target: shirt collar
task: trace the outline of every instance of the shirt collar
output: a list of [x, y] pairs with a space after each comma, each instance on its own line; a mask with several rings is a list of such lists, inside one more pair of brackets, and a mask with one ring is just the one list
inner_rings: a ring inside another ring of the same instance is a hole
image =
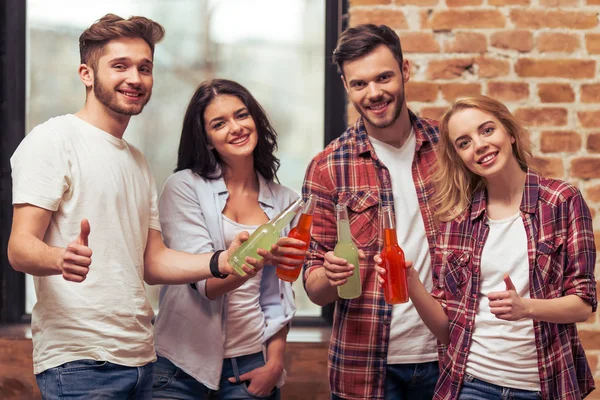
[[[358, 154], [362, 155], [366, 153], [370, 153], [372, 158], [377, 159], [376, 155], [368, 136], [365, 126], [363, 117], [361, 115], [353, 127], [356, 135], [356, 141]], [[425, 133], [425, 125], [423, 120], [418, 117], [409, 109], [408, 112], [412, 127], [415, 134], [416, 144], [415, 151], [419, 151], [424, 142], [430, 142], [430, 138]]]
[[[267, 180], [261, 174], [257, 172], [258, 181], [259, 185], [259, 194], [258, 201], [264, 205], [272, 208], [274, 207], [272, 190]], [[210, 187], [214, 193], [220, 195], [225, 194], [229, 194], [223, 178], [222, 176], [212, 180], [208, 180]], [[218, 166], [216, 172], [215, 170], [215, 175], [221, 175], [221, 171]]]
[[[539, 196], [540, 186], [539, 188], [540, 177], [538, 174], [530, 169], [528, 169], [526, 176], [526, 180], [520, 207], [520, 210], [526, 213], [535, 214]], [[481, 216], [487, 207], [487, 192], [484, 185], [477, 189], [473, 195], [471, 206], [471, 213], [470, 217], [472, 222], [473, 221]]]

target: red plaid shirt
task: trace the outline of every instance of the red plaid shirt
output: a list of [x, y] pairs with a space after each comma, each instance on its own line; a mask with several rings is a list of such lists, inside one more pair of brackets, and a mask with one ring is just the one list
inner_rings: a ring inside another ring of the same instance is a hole
[[[354, 300], [337, 300], [329, 352], [329, 379], [332, 392], [346, 399], [383, 399], [392, 307], [385, 302], [383, 292], [377, 282], [373, 256], [379, 252], [382, 246], [380, 231], [383, 216], [382, 206], [393, 206], [393, 196], [389, 171], [378, 158], [368, 138], [362, 118], [313, 159], [308, 168], [303, 187], [303, 197], [314, 194], [318, 199], [313, 222], [310, 252], [305, 267], [305, 280], [312, 271], [322, 267], [324, 253], [332, 251], [337, 241], [336, 216], [334, 211], [335, 203], [347, 204], [353, 239], [357, 246], [364, 251], [368, 259], [360, 264], [362, 295]], [[427, 183], [435, 157], [432, 146], [438, 139], [437, 122], [419, 118], [409, 111], [416, 138], [416, 147], [412, 170], [413, 178], [426, 231], [430, 253], [433, 258], [437, 229], [427, 200], [431, 189]]]
[[[592, 222], [589, 210], [579, 190], [565, 182], [543, 178], [529, 170], [520, 209], [528, 239], [529, 275], [530, 297], [534, 299], [551, 299], [571, 295], [578, 296], [590, 304], [595, 312], [597, 304], [594, 271], [596, 255]], [[474, 195], [471, 207], [456, 219], [441, 226], [433, 267], [434, 281], [433, 295], [442, 304], [449, 318], [450, 342], [447, 348], [440, 351], [441, 372], [434, 399], [457, 399], [462, 384], [478, 305], [477, 301], [480, 282], [480, 270], [481, 256], [489, 229], [486, 223], [486, 191], [482, 190]], [[562, 324], [534, 321], [535, 340], [537, 349], [540, 382], [543, 399], [554, 400], [561, 399], [574, 400], [583, 398], [595, 388], [593, 378], [577, 333], [576, 324]]]

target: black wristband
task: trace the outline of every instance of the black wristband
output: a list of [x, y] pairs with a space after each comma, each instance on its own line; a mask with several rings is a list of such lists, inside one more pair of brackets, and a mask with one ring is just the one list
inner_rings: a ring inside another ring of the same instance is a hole
[[224, 250], [217, 250], [212, 256], [209, 263], [210, 267], [210, 271], [212, 275], [216, 278], [223, 279], [227, 278], [228, 274], [224, 274], [220, 273], [218, 264], [218, 260], [220, 255]]

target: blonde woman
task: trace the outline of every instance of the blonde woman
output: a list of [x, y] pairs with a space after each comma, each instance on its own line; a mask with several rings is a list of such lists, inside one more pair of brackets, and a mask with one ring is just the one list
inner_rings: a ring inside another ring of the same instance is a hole
[[[433, 198], [441, 224], [434, 262], [434, 287], [432, 295], [428, 293], [408, 263], [409, 295], [424, 322], [442, 344], [440, 378], [436, 387], [435, 399], [581, 399], [594, 390], [594, 381], [577, 333], [576, 322], [585, 321], [596, 308], [596, 284], [594, 273], [596, 254], [590, 212], [579, 190], [566, 182], [544, 178], [530, 168], [530, 155], [525, 142], [526, 131], [504, 105], [489, 97], [478, 96], [457, 100], [443, 116], [439, 126], [438, 168], [434, 178], [436, 193]], [[380, 284], [385, 280], [385, 271], [379, 266]]]

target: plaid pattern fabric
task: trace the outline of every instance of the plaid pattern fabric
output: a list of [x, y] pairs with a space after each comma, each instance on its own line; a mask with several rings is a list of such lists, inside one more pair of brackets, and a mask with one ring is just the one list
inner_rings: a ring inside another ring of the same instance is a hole
[[[528, 239], [528, 252], [530, 271], [530, 298], [535, 299], [551, 299], [575, 294], [591, 304], [595, 312], [597, 304], [594, 271], [596, 255], [591, 215], [588, 208], [578, 189], [565, 182], [543, 178], [530, 170], [527, 175], [523, 198], [520, 209]], [[441, 226], [433, 268], [434, 282], [433, 295], [443, 306], [449, 318], [450, 340], [448, 347], [440, 350], [441, 372], [436, 389], [435, 399], [457, 399], [462, 383], [478, 305], [477, 301], [480, 284], [480, 270], [481, 256], [489, 229], [488, 225], [484, 223], [486, 210], [486, 191], [482, 190], [474, 194], [471, 207], [456, 219]], [[583, 398], [594, 389], [594, 381], [577, 333], [576, 324], [562, 324], [534, 321], [534, 328], [542, 395], [544, 399], [552, 400], [559, 399], [574, 400]]]
[[[365, 252], [367, 258], [360, 266], [362, 294], [358, 299], [337, 300], [329, 352], [329, 378], [332, 392], [346, 399], [381, 399], [384, 395], [385, 372], [392, 311], [392, 306], [385, 303], [383, 292], [377, 283], [376, 273], [373, 258], [381, 249], [383, 240], [380, 234], [383, 215], [382, 206], [393, 206], [393, 196], [389, 171], [377, 157], [368, 137], [361, 117], [356, 124], [329, 145], [311, 161], [305, 177], [303, 188], [303, 198], [313, 193], [317, 198], [317, 204], [313, 219], [312, 236], [309, 255], [305, 264], [305, 280], [316, 269], [322, 267], [324, 253], [332, 251], [337, 241], [336, 217], [334, 209], [337, 203], [347, 204], [352, 235], [357, 247]], [[432, 146], [438, 139], [437, 122], [419, 118], [409, 111], [416, 138], [416, 149], [412, 169], [413, 177], [426, 231], [430, 253], [433, 258], [437, 230], [427, 200], [431, 189], [427, 183], [435, 157]]]

